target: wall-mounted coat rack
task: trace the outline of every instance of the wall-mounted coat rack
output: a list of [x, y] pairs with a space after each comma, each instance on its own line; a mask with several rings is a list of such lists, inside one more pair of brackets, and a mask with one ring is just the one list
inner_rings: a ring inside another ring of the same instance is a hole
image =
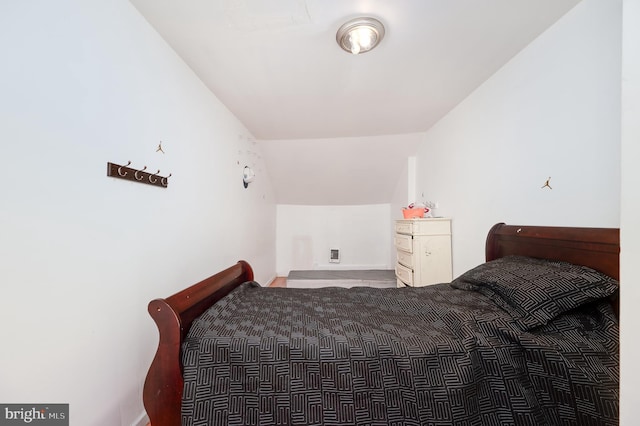
[[145, 171], [147, 167], [145, 166], [139, 170], [129, 167], [128, 167], [131, 163], [131, 160], [124, 166], [109, 162], [107, 164], [107, 176], [118, 178], [165, 188], [168, 186], [168, 178], [171, 177], [171, 174], [165, 177], [159, 175], [160, 171], [159, 169], [156, 173], [150, 173]]

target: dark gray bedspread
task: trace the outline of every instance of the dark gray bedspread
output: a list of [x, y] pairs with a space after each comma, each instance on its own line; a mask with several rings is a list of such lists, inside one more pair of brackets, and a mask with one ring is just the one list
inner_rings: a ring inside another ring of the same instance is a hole
[[510, 425], [614, 425], [618, 423], [618, 323], [606, 301], [590, 303], [554, 319], [547, 325], [523, 332], [504, 311], [480, 293], [455, 289], [446, 284], [410, 289], [337, 288], [305, 289], [265, 288], [247, 282], [211, 308], [195, 322], [183, 347], [184, 391], [182, 411], [183, 425]]

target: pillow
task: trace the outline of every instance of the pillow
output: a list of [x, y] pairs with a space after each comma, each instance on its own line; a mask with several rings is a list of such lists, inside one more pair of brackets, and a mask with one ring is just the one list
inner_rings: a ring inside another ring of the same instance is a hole
[[509, 256], [482, 264], [470, 270], [451, 282], [451, 286], [458, 289], [476, 291], [488, 297], [496, 304], [509, 313], [519, 327], [526, 331], [545, 324], [560, 314], [587, 303], [610, 296], [619, 289], [618, 281], [590, 268], [565, 262], [555, 261], [519, 256]]

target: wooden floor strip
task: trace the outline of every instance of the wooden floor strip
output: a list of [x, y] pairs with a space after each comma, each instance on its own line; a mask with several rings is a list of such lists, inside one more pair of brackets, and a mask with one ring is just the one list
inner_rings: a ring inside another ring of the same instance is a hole
[[287, 277], [276, 277], [269, 285], [269, 287], [287, 287], [286, 283]]

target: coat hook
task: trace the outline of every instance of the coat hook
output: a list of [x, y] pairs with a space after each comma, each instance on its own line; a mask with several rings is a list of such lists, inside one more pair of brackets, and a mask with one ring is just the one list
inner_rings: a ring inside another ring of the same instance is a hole
[[140, 176], [139, 178], [138, 173], [140, 172], [144, 172], [142, 171], [146, 170], [147, 166], [144, 166], [143, 169], [140, 170], [135, 172], [134, 175], [135, 179], [139, 181], [141, 181], [142, 180], [144, 176]]
[[122, 168], [125, 167], [129, 166], [131, 163], [131, 161], [127, 161], [129, 162], [124, 166], [119, 166], [118, 171], [117, 169], [118, 174], [122, 177], [126, 176], [128, 173], [126, 170], [123, 174], [122, 172]]
[[158, 181], [157, 177], [155, 180], [152, 180], [152, 177], [158, 175], [160, 173], [160, 169], [157, 169], [159, 170], [155, 173], [150, 175], [149, 176], [148, 178], [150, 183], [154, 184]]
[[137, 182], [154, 186], [157, 186], [165, 188], [168, 186], [168, 179], [171, 175], [164, 177], [160, 175], [161, 171], [159, 168], [155, 173], [148, 171], [146, 164], [142, 169], [137, 169], [137, 167], [130, 166], [132, 162], [128, 161], [125, 166], [110, 162], [107, 162], [107, 176], [115, 178]]

